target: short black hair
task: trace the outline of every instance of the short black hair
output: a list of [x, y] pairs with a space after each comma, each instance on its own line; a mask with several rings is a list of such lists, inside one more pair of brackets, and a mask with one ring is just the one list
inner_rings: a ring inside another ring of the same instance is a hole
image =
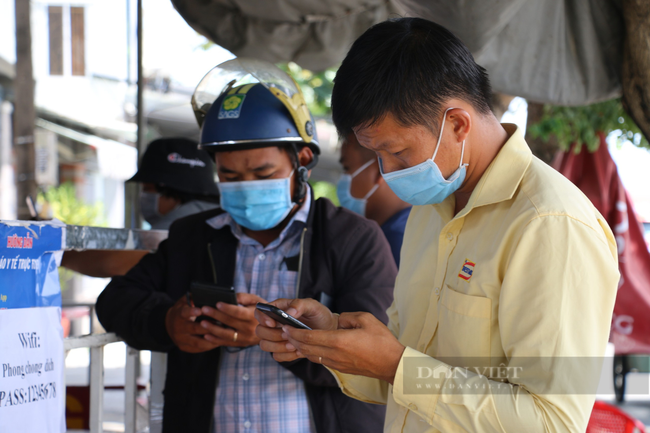
[[488, 114], [491, 110], [491, 89], [487, 72], [477, 64], [466, 46], [453, 33], [436, 23], [420, 18], [400, 18], [382, 22], [371, 27], [355, 41], [342, 63], [335, 77], [332, 98], [332, 114], [334, 123], [343, 138], [355, 127], [373, 125], [390, 113], [400, 125], [407, 127], [421, 125], [437, 130], [444, 101], [454, 97], [470, 103], [479, 113]]

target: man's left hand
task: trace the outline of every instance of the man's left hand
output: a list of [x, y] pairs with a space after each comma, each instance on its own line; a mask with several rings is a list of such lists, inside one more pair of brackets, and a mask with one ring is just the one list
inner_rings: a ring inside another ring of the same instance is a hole
[[203, 337], [208, 341], [219, 344], [221, 346], [245, 347], [259, 344], [260, 340], [255, 333], [258, 323], [254, 316], [255, 306], [258, 302], [266, 303], [266, 301], [257, 295], [246, 293], [237, 293], [237, 300], [239, 305], [235, 305], [219, 302], [216, 309], [204, 306], [201, 310], [202, 314], [220, 322], [225, 326], [221, 326], [211, 323], [205, 319], [200, 324], [210, 332]]
[[341, 314], [338, 321], [338, 329], [331, 331], [297, 329], [286, 325], [282, 327], [289, 341], [297, 350], [299, 356], [303, 356], [315, 363], [320, 363], [343, 373], [359, 375], [380, 379], [392, 383], [403, 352], [405, 348], [390, 331], [387, 327], [370, 313], [357, 312]]

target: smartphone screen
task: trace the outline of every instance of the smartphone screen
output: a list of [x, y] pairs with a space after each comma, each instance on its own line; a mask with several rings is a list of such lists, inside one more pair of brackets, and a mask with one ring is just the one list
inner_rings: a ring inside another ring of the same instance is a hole
[[284, 325], [287, 325], [302, 329], [312, 330], [311, 328], [292, 316], [288, 314], [282, 310], [274, 306], [269, 304], [257, 303], [256, 306], [257, 309], [276, 321]]

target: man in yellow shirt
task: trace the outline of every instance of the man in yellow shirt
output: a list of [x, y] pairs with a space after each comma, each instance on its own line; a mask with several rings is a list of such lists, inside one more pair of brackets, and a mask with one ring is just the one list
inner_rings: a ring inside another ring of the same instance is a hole
[[400, 267], [387, 327], [366, 313], [346, 313], [339, 316], [312, 300], [278, 300], [273, 303], [312, 327], [313, 331], [278, 326], [275, 322], [257, 311], [262, 349], [273, 353], [278, 362], [304, 357], [329, 367], [345, 393], [363, 401], [388, 405], [384, 431], [388, 432], [584, 432], [590, 415], [608, 335], [619, 276], [615, 240], [603, 217], [573, 184], [532, 155], [516, 125], [500, 125], [488, 106], [491, 92], [487, 75], [459, 39], [441, 26], [422, 19], [406, 18], [377, 24], [361, 36], [352, 47], [337, 74], [332, 101], [334, 122], [342, 135], [353, 130], [361, 145], [374, 151], [380, 159], [383, 177], [400, 198], [414, 205], [407, 224]]

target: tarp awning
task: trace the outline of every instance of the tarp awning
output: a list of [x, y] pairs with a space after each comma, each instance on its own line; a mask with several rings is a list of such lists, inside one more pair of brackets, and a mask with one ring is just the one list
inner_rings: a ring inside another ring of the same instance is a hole
[[559, 105], [583, 105], [613, 98], [621, 94], [620, 66], [623, 54], [624, 25], [619, 3], [615, 0], [359, 0], [171, 0], [177, 10], [194, 29], [219, 45], [239, 56], [254, 57], [274, 62], [293, 61], [308, 69], [319, 70], [335, 65], [343, 59], [353, 41], [370, 26], [391, 17], [404, 16], [417, 16], [440, 23], [460, 37], [473, 53], [477, 61], [488, 70], [495, 91]]

